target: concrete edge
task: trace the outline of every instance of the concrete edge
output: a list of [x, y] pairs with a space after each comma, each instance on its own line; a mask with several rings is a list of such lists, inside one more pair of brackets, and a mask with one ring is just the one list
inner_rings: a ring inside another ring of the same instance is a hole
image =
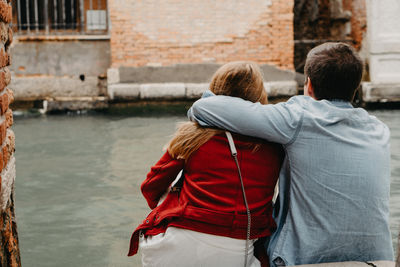
[[400, 83], [396, 84], [385, 84], [381, 83], [363, 82], [362, 85], [362, 97], [364, 102], [369, 103], [374, 103], [380, 102], [378, 103], [395, 102], [400, 102]]
[[[208, 89], [209, 83], [151, 83], [147, 84], [129, 83], [109, 83], [107, 89], [108, 95], [111, 100], [130, 100], [135, 99], [139, 100], [158, 99], [195, 99], [200, 98], [203, 92]], [[287, 81], [265, 82], [264, 85], [269, 97], [287, 97], [296, 95], [298, 91], [298, 83], [294, 80], [292, 81]]]
[[103, 96], [97, 97], [62, 97], [46, 98], [43, 102], [43, 108], [38, 110], [41, 113], [45, 113], [49, 111], [66, 110], [76, 111], [81, 110], [102, 109], [108, 107], [108, 98]]
[[150, 83], [148, 84], [140, 84], [139, 87], [140, 95], [140, 99], [179, 99], [186, 98], [186, 87], [184, 83]]
[[16, 100], [27, 98], [38, 99], [44, 99], [47, 97], [62, 97], [66, 96], [71, 97], [95, 97], [102, 93], [105, 95], [106, 85], [102, 86], [100, 84], [100, 79], [95, 76], [85, 76], [82, 81], [78, 75], [70, 76], [18, 76], [14, 75], [8, 87], [12, 89]]

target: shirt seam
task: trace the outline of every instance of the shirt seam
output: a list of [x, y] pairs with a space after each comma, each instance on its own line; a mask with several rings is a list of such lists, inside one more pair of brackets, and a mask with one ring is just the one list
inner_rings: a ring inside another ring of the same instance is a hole
[[[290, 198], [290, 192], [286, 192], [288, 193], [287, 200], [288, 201], [287, 208], [287, 213], [283, 216], [285, 216], [283, 224], [281, 231], [281, 235], [282, 239], [281, 243], [278, 247], [278, 243], [281, 238], [278, 238], [277, 245], [274, 250], [273, 255], [272, 261], [278, 257], [282, 259], [285, 263], [285, 265], [289, 264], [282, 254], [282, 249], [286, 241], [288, 232], [287, 223], [287, 217], [289, 213], [291, 203]], [[290, 191], [291, 181], [292, 176], [291, 173], [291, 159], [288, 154], [287, 151], [286, 146], [284, 147], [285, 151], [286, 156], [287, 154], [288, 160], [288, 165], [289, 171], [288, 171], [290, 179], [289, 180], [288, 190]]]
[[304, 117], [304, 111], [302, 108], [302, 112], [300, 120], [295, 132], [293, 136], [290, 141], [283, 145], [287, 146], [290, 145], [295, 142], [295, 141], [297, 138], [303, 123]]

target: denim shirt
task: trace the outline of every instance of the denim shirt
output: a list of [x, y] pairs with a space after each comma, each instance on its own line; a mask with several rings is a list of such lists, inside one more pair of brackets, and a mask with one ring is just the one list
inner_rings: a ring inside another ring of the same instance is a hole
[[344, 261], [393, 260], [393, 251], [389, 226], [390, 160], [389, 131], [386, 125], [360, 108], [353, 108], [349, 102], [339, 101], [316, 100], [307, 96], [294, 96], [286, 102], [273, 105], [263, 105], [238, 98], [223, 96], [215, 96], [208, 90], [192, 107], [188, 112], [188, 117], [204, 126], [214, 126], [242, 134], [261, 138], [282, 144], [286, 152], [286, 157], [280, 173], [279, 189], [280, 193], [275, 209], [274, 215], [278, 228], [271, 238], [267, 249], [272, 267], [278, 261], [291, 265]]

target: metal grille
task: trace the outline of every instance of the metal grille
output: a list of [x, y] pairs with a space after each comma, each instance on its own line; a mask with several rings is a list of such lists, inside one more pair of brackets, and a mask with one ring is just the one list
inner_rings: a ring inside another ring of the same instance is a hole
[[102, 34], [107, 33], [108, 29], [107, 8], [107, 0], [16, 0], [13, 8], [14, 12], [13, 17], [13, 27], [15, 32], [19, 35], [38, 35], [77, 34]]

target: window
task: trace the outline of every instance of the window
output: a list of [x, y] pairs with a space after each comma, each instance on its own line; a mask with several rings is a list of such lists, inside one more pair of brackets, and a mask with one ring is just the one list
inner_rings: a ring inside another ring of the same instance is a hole
[[107, 4], [106, 0], [16, 0], [13, 9], [13, 30], [19, 35], [41, 35], [78, 34], [105, 34], [108, 32], [107, 9]]

